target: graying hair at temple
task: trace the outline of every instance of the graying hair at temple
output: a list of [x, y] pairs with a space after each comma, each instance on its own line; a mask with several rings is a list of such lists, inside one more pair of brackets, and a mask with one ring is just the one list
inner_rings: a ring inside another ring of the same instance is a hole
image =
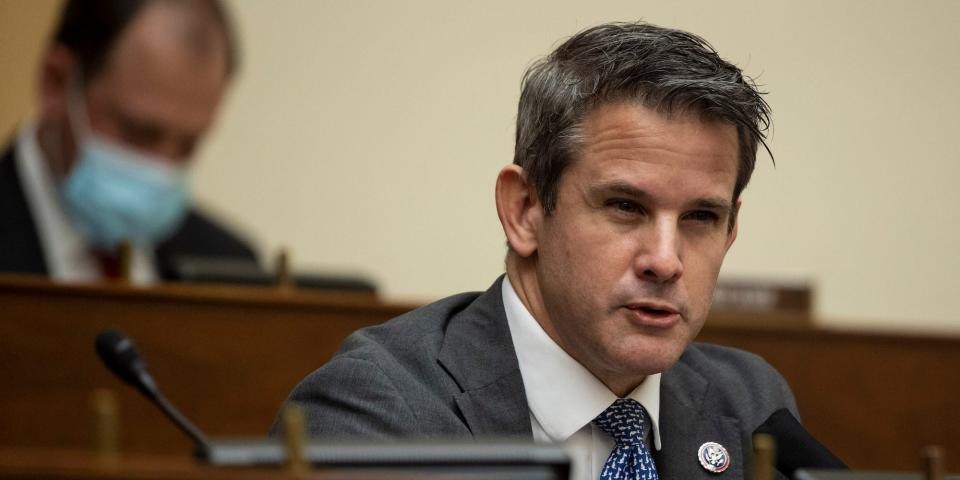
[[609, 23], [587, 29], [571, 37], [550, 54], [532, 65], [524, 75], [518, 113], [514, 162], [526, 171], [547, 215], [554, 212], [559, 180], [568, 163], [575, 158], [581, 135], [580, 129], [583, 119], [593, 108], [606, 103], [632, 101], [665, 115], [694, 115], [703, 120], [728, 122], [737, 127], [740, 153], [734, 195], [735, 201], [749, 181], [754, 169], [758, 147], [760, 143], [769, 151], [764, 138], [770, 124], [770, 108], [752, 80], [744, 75], [739, 68], [721, 58], [705, 40], [695, 34], [644, 23]]

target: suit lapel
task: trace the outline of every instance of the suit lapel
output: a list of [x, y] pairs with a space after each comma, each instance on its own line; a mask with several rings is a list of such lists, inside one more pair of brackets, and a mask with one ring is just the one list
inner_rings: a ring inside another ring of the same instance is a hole
[[47, 274], [48, 270], [33, 216], [32, 216], [20, 178], [15, 157], [15, 143], [13, 141], [0, 159], [0, 271], [43, 274]]
[[[745, 438], [740, 423], [737, 419], [714, 414], [703, 408], [710, 382], [681, 361], [662, 376], [661, 391], [660, 427], [663, 448], [654, 454], [660, 480], [731, 479], [743, 479], [751, 456], [745, 454]], [[722, 473], [709, 472], [701, 466], [698, 457], [699, 447], [707, 442], [717, 442], [728, 451], [730, 466]]]
[[[519, 370], [515, 373], [506, 375], [496, 382], [479, 389], [467, 391], [457, 395], [455, 399], [468, 426], [474, 437], [519, 437], [532, 438], [532, 432], [528, 406], [522, 388], [522, 381]], [[521, 385], [520, 395], [517, 395], [517, 384]]]
[[450, 320], [438, 358], [439, 362], [463, 390], [454, 397], [464, 420], [474, 437], [497, 436], [532, 438], [529, 410], [515, 351], [506, 318], [501, 294], [502, 276], [492, 287]]

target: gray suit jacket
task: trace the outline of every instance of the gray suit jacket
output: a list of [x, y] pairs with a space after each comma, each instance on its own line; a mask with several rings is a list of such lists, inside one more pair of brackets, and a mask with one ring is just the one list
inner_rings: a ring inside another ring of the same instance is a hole
[[[531, 419], [519, 368], [502, 303], [500, 278], [487, 292], [459, 294], [433, 303], [378, 326], [359, 330], [347, 338], [334, 359], [308, 376], [291, 392], [288, 402], [298, 402], [305, 410], [308, 433], [317, 438], [365, 437], [370, 438], [422, 437], [427, 438], [532, 438]], [[748, 353], [716, 345], [692, 344], [677, 363], [662, 376], [660, 424], [662, 450], [653, 454], [662, 480], [727, 479], [749, 478], [752, 453], [751, 432], [775, 411], [785, 407], [797, 416], [795, 401], [782, 377], [761, 358]], [[725, 446], [731, 458], [731, 466], [720, 475], [704, 471], [696, 458], [699, 446], [711, 440]]]

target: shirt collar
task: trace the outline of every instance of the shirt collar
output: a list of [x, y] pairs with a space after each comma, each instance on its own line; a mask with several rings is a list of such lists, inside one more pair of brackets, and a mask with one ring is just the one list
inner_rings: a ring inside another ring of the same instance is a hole
[[[504, 276], [502, 287], [503, 302], [508, 323], [517, 356], [530, 411], [553, 442], [562, 442], [589, 423], [619, 398], [583, 366], [569, 355], [550, 338], [525, 307], [513, 288], [508, 277]], [[658, 450], [662, 447], [659, 429], [660, 387], [661, 373], [649, 376], [625, 398], [636, 399], [645, 409], [651, 418], [654, 447]]]

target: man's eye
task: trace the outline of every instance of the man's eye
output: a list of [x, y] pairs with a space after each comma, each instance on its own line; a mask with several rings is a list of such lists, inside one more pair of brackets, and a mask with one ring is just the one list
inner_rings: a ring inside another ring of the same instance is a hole
[[719, 220], [719, 216], [715, 213], [711, 211], [694, 211], [686, 215], [686, 218], [693, 221], [710, 223], [715, 222]]
[[158, 129], [147, 126], [137, 125], [128, 125], [125, 129], [125, 135], [130, 142], [140, 146], [147, 147], [158, 141], [161, 136], [161, 133]]
[[607, 202], [608, 206], [612, 207], [621, 212], [630, 213], [638, 213], [642, 211], [641, 207], [637, 204], [631, 201], [625, 200], [615, 199]]
[[163, 133], [163, 129], [154, 123], [139, 120], [127, 115], [121, 115], [119, 119], [120, 131], [123, 138], [130, 145], [144, 149], [148, 149], [153, 146], [162, 139]]

